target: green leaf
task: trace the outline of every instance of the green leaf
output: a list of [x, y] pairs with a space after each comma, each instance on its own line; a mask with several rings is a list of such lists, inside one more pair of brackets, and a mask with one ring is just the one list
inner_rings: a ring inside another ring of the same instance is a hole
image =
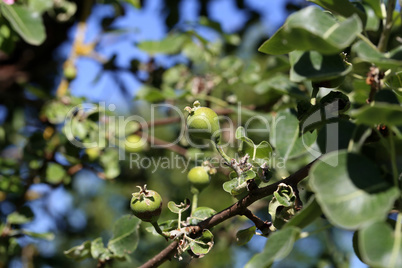
[[287, 33], [285, 27], [286, 26], [282, 26], [271, 38], [266, 41], [259, 47], [258, 51], [263, 53], [275, 55], [286, 54], [294, 50], [295, 50], [294, 45], [292, 44], [287, 41]]
[[227, 192], [231, 194], [233, 189], [237, 187], [238, 185], [238, 179], [237, 177], [232, 179], [231, 180], [224, 183], [223, 184], [223, 189]]
[[313, 81], [319, 81], [330, 80], [336, 78], [340, 76], [344, 76], [352, 70], [352, 65], [346, 65], [342, 58], [341, 58], [339, 54], [329, 55], [324, 55], [318, 52], [314, 51], [305, 52], [299, 51], [294, 51], [289, 54], [290, 58], [291, 69], [290, 74], [290, 80], [294, 82], [300, 82], [304, 80], [309, 79]]
[[336, 21], [334, 17], [316, 7], [311, 6], [292, 14], [286, 21], [283, 27], [279, 29], [276, 33], [259, 48], [259, 51], [269, 54], [283, 54], [288, 53], [294, 50], [304, 50], [302, 51], [314, 50], [323, 54], [333, 54], [341, 52], [345, 48], [349, 46], [354, 40], [357, 35], [362, 31], [362, 25], [360, 20], [357, 15], [353, 15], [347, 19], [341, 22]]
[[393, 268], [402, 267], [402, 247], [401, 230], [395, 230], [386, 222], [375, 222], [358, 231], [358, 245], [360, 254], [364, 262], [372, 267], [382, 267]]
[[197, 207], [195, 211], [193, 213], [192, 211], [190, 222], [191, 225], [196, 225], [200, 222], [216, 214], [216, 211], [211, 208], [207, 207]]
[[32, 45], [39, 45], [43, 43], [46, 37], [45, 29], [40, 14], [30, 11], [27, 7], [19, 5], [8, 5], [1, 3], [1, 12], [4, 16], [10, 23], [13, 29], [28, 43]]
[[53, 0], [29, 0], [29, 8], [32, 12], [41, 14], [46, 11], [53, 7]]
[[388, 181], [381, 177], [380, 172], [377, 166], [364, 156], [353, 154], [344, 150], [330, 153], [321, 158], [318, 162], [314, 164], [310, 171], [310, 186], [316, 195], [317, 201], [320, 205], [324, 213], [332, 224], [347, 229], [354, 229], [359, 228], [369, 223], [385, 219], [395, 200], [399, 196], [399, 191], [394, 187], [392, 187]]
[[356, 37], [362, 30], [362, 24], [358, 17], [354, 15], [341, 22], [336, 21], [334, 17], [323, 11], [315, 7], [308, 7], [288, 17], [286, 26], [288, 30], [287, 36], [287, 40], [293, 44], [295, 49], [302, 50], [315, 50], [318, 52], [325, 54], [331, 54], [338, 53], [352, 43]]
[[363, 4], [364, 3], [370, 6], [373, 10], [378, 18], [383, 19], [385, 17], [382, 11], [381, 4], [381, 0], [363, 0]]
[[296, 214], [285, 224], [283, 228], [287, 228], [293, 226], [298, 227], [301, 229], [305, 228], [307, 226], [322, 214], [321, 208], [320, 207], [315, 198], [314, 198], [309, 202], [303, 206], [302, 210], [301, 210]]
[[116, 177], [120, 174], [120, 168], [118, 159], [120, 158], [118, 157], [119, 151], [114, 148], [106, 148], [103, 153], [100, 157], [100, 163], [103, 168], [104, 168], [104, 172], [107, 179], [112, 179]]
[[[293, 217], [295, 212], [294, 207], [295, 200], [296, 198], [293, 191], [292, 187], [283, 183], [279, 183], [277, 190], [274, 192], [274, 196], [271, 200], [268, 207], [268, 211], [271, 216], [274, 227], [280, 228]], [[278, 208], [283, 208], [279, 210]]]
[[[158, 224], [162, 232], [168, 232], [173, 230], [177, 228], [178, 224], [178, 220], [176, 219], [174, 220], [170, 220], [160, 223], [158, 221]], [[152, 226], [148, 226], [150, 227], [146, 227], [146, 231], [151, 233], [156, 236], [159, 236], [160, 238], [160, 234], [156, 232], [155, 228]]]
[[97, 259], [104, 253], [108, 250], [104, 247], [104, 245], [102, 239], [102, 237], [99, 237], [92, 241], [91, 246], [91, 252], [92, 258]]
[[287, 111], [282, 111], [277, 113], [273, 119], [272, 125], [271, 129], [270, 142], [274, 147], [278, 157], [282, 157], [286, 161], [290, 156], [296, 143], [299, 138], [299, 122], [296, 116]]
[[33, 220], [34, 215], [32, 211], [29, 207], [25, 206], [18, 211], [16, 211], [8, 215], [7, 218], [6, 222], [9, 224], [24, 224], [29, 222]]
[[272, 233], [268, 238], [268, 240], [262, 252], [255, 255], [252, 258], [246, 265], [245, 268], [254, 268], [269, 267], [275, 261], [280, 260], [286, 257], [291, 251], [295, 242], [300, 236], [300, 229], [295, 227], [291, 227]]
[[351, 112], [352, 117], [356, 118], [356, 123], [361, 124], [369, 125], [371, 126], [375, 125], [382, 124], [389, 126], [394, 125], [402, 125], [402, 108], [400, 105], [384, 103], [376, 103], [372, 106], [365, 106], [357, 110]]
[[402, 72], [398, 72], [387, 76], [386, 81], [386, 85], [391, 88], [395, 90], [401, 88], [402, 88]]
[[238, 231], [236, 235], [236, 243], [239, 247], [240, 246], [247, 244], [252, 238], [256, 233], [256, 226], [250, 226], [252, 227]]
[[287, 207], [292, 205], [291, 200], [287, 195], [283, 196], [278, 193], [279, 192], [274, 192], [274, 196], [280, 205], [283, 206]]
[[161, 91], [161, 90], [147, 86], [143, 86], [137, 93], [136, 96], [136, 100], [144, 100], [152, 103], [153, 102], [158, 102], [164, 100], [165, 98], [164, 94]]
[[254, 161], [260, 164], [261, 164], [270, 160], [269, 159], [273, 150], [271, 146], [268, 142], [264, 141], [257, 145], [255, 145], [253, 141], [245, 135], [245, 129], [241, 126], [237, 128], [235, 135], [236, 139], [240, 140], [241, 142], [239, 149], [245, 154], [243, 155], [247, 154], [250, 156], [250, 160]]
[[212, 233], [208, 230], [204, 230], [201, 237], [198, 238], [193, 241], [190, 242], [190, 248], [192, 252], [193, 253], [199, 257], [202, 257], [210, 251], [214, 244], [213, 239], [214, 237]]
[[367, 5], [363, 5], [364, 8], [367, 16], [367, 19], [365, 27], [364, 27], [366, 31], [377, 31], [379, 28], [380, 24], [380, 20], [373, 9], [369, 6]]
[[67, 257], [72, 258], [78, 261], [79, 260], [83, 260], [83, 259], [91, 257], [91, 241], [85, 241], [84, 243], [78, 246], [76, 246], [66, 251], [64, 251], [64, 253]]
[[345, 17], [349, 17], [355, 14], [356, 14], [360, 17], [363, 22], [366, 20], [366, 17], [363, 11], [362, 11], [353, 5], [350, 1], [346, 0], [335, 0], [337, 1], [331, 0], [307, 0], [314, 3], [330, 11]]
[[240, 78], [244, 83], [248, 84], [252, 84], [258, 82], [261, 78], [261, 65], [257, 62], [253, 61], [246, 65], [244, 69], [241, 73]]
[[48, 163], [46, 170], [46, 181], [52, 184], [57, 184], [61, 183], [66, 175], [67, 174], [65, 169], [59, 164], [55, 163]]
[[30, 236], [34, 238], [37, 238], [47, 240], [53, 240], [55, 237], [54, 233], [49, 233], [51, 232], [45, 233], [40, 233], [32, 232], [24, 229], [20, 231], [26, 235]]
[[48, 102], [43, 106], [42, 112], [46, 117], [49, 121], [50, 123], [54, 124], [58, 124], [63, 122], [66, 120], [66, 116], [70, 111], [71, 107], [68, 106], [59, 101], [55, 100]]
[[355, 57], [354, 62], [357, 63], [364, 61], [374, 64], [379, 67], [384, 69], [395, 68], [402, 66], [402, 61], [401, 54], [402, 47], [400, 46], [396, 48], [388, 53], [380, 53], [374, 45], [370, 45], [363, 41], [359, 41], [352, 46], [352, 52], [357, 54], [357, 57]]
[[187, 197], [185, 200], [186, 201], [179, 203], [181, 204], [176, 204], [176, 203], [172, 201], [168, 202], [168, 205], [167, 205], [170, 211], [177, 214], [181, 213], [187, 210], [190, 206], [190, 201]]
[[266, 80], [263, 80], [257, 84], [254, 88], [254, 90], [256, 93], [261, 95], [267, 93], [278, 93], [282, 95], [289, 95], [296, 98], [301, 99], [305, 99], [306, 95], [301, 91], [296, 83], [291, 82], [287, 76], [280, 74], [279, 75], [275, 75], [275, 76]]
[[138, 44], [137, 47], [142, 50], [152, 55], [161, 53], [162, 54], [176, 54], [180, 52], [183, 46], [186, 42], [190, 40], [190, 36], [183, 34], [173, 34], [169, 35], [164, 39], [160, 41], [145, 41]]
[[137, 248], [139, 240], [139, 236], [138, 232], [140, 221], [138, 218], [130, 215], [125, 215], [115, 222], [113, 230], [113, 237], [108, 243], [108, 249], [115, 254], [114, 255], [118, 257], [122, 257], [132, 252]]
[[240, 178], [236, 177], [228, 181], [223, 184], [223, 189], [227, 192], [234, 196], [235, 198], [240, 199], [247, 195], [248, 192], [247, 187], [246, 178], [247, 180], [247, 175], [244, 173], [246, 175]]

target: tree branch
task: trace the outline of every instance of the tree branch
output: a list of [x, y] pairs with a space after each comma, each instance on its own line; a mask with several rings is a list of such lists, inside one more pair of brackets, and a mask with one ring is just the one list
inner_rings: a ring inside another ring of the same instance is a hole
[[254, 215], [253, 212], [248, 209], [246, 209], [243, 215], [245, 216], [252, 221], [257, 228], [261, 231], [263, 235], [268, 235], [270, 231], [269, 227], [273, 224], [270, 222], [261, 220], [258, 216]]
[[[248, 194], [248, 195], [231, 206], [227, 208], [194, 226], [187, 227], [191, 232], [193, 237], [196, 237], [201, 234], [204, 229], [209, 229], [230, 218], [237, 215], [243, 215], [248, 213], [247, 207], [258, 200], [273, 194], [277, 189], [278, 185], [281, 183], [296, 185], [307, 176], [311, 166], [319, 159], [316, 159], [293, 174], [284, 179], [265, 187], [256, 189]], [[157, 267], [165, 261], [171, 258], [177, 251], [178, 241], [175, 241], [139, 268]]]

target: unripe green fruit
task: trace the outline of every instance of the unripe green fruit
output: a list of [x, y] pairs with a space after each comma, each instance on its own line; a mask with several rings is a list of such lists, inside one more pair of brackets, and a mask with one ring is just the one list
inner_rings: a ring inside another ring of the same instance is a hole
[[157, 221], [161, 213], [162, 207], [162, 199], [160, 195], [156, 192], [151, 190], [147, 190], [145, 185], [143, 189], [140, 186], [141, 191], [137, 193], [133, 193], [131, 201], [130, 206], [135, 216], [141, 219], [142, 221], [154, 223]]
[[209, 185], [210, 181], [210, 176], [205, 168], [201, 166], [197, 167], [195, 167], [190, 170], [187, 176], [188, 180], [191, 184], [192, 188], [191, 190], [193, 194], [200, 192]]
[[218, 141], [220, 137], [220, 129], [218, 115], [211, 109], [207, 107], [196, 107], [189, 115], [187, 119], [187, 126], [191, 137], [203, 139], [210, 139], [214, 141]]
[[64, 75], [67, 80], [74, 80], [76, 78], [77, 74], [77, 70], [75, 66], [71, 64], [68, 65], [64, 67], [64, 72], [63, 70]]
[[94, 147], [92, 148], [87, 148], [85, 151], [88, 156], [88, 157], [90, 161], [94, 161], [99, 157], [100, 153], [100, 149], [98, 147]]
[[130, 135], [126, 137], [125, 148], [125, 149], [127, 152], [138, 153], [143, 151], [146, 147], [146, 142], [142, 140], [141, 136], [137, 135]]

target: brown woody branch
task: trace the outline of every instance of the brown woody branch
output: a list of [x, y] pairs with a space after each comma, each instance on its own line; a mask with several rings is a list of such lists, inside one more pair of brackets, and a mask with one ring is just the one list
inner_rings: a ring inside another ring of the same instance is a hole
[[254, 215], [252, 211], [248, 209], [246, 209], [243, 215], [245, 216], [252, 221], [257, 228], [261, 231], [263, 235], [268, 235], [270, 231], [270, 229], [269, 229], [272, 224], [271, 222], [265, 221], [264, 221], [258, 217], [259, 216]]
[[[187, 227], [191, 230], [192, 236], [196, 237], [201, 234], [203, 230], [211, 228], [228, 219], [237, 215], [242, 215], [249, 214], [247, 207], [258, 200], [273, 194], [277, 189], [278, 185], [281, 183], [296, 185], [307, 176], [311, 166], [318, 160], [316, 159], [293, 174], [282, 180], [262, 188], [259, 188], [252, 191], [245, 197], [229, 207], [201, 222], [198, 225]], [[178, 241], [174, 241], [167, 247], [144, 264], [139, 268], [157, 267], [167, 260], [172, 258], [177, 252]]]

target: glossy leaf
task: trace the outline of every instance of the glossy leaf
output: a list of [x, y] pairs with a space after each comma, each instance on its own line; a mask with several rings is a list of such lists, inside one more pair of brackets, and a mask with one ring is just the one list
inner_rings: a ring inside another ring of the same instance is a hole
[[352, 117], [356, 118], [356, 122], [359, 124], [364, 124], [372, 126], [378, 124], [382, 124], [390, 126], [393, 125], [402, 125], [402, 106], [394, 104], [389, 104], [379, 102], [381, 103], [376, 103], [372, 106], [365, 106], [359, 109], [354, 111], [351, 113]]
[[[299, 122], [296, 116], [287, 111], [281, 111], [275, 115], [272, 124], [270, 136], [270, 142], [274, 147], [278, 157], [282, 157], [286, 161], [290, 156], [296, 143], [299, 138]], [[305, 151], [302, 147], [301, 151]]]
[[300, 229], [296, 227], [290, 227], [285, 229], [275, 232], [270, 235], [262, 252], [255, 255], [252, 258], [246, 265], [245, 268], [254, 268], [269, 267], [275, 261], [280, 260], [286, 257], [291, 251], [295, 242], [299, 237], [300, 233]]
[[365, 3], [371, 7], [375, 13], [377, 17], [381, 19], [385, 17], [382, 11], [381, 4], [381, 0], [363, 0], [363, 3]]
[[377, 31], [379, 28], [380, 24], [380, 20], [376, 13], [375, 12], [371, 7], [367, 5], [363, 5], [364, 8], [367, 16], [367, 22], [366, 20], [365, 30], [368, 31]]
[[401, 230], [395, 230], [386, 222], [376, 222], [358, 231], [358, 243], [360, 255], [364, 262], [372, 267], [384, 267], [393, 268], [402, 267], [402, 247]]
[[262, 52], [263, 53], [275, 55], [286, 54], [296, 49], [295, 46], [287, 41], [287, 33], [285, 28], [286, 24], [283, 26], [277, 30], [277, 31], [271, 38], [266, 41], [259, 47], [258, 51]]
[[294, 51], [290, 53], [290, 61], [291, 67], [290, 76], [290, 80], [294, 82], [300, 82], [307, 79], [314, 81], [318, 81], [329, 80], [336, 78], [340, 76], [344, 76], [352, 70], [352, 66], [346, 64], [343, 60], [338, 54], [330, 55], [324, 55], [315, 51], [304, 52], [300, 51]]
[[43, 43], [46, 37], [46, 34], [41, 15], [37, 13], [30, 11], [27, 7], [20, 5], [8, 5], [1, 3], [0, 7], [2, 15], [9, 21], [13, 29], [28, 43], [34, 45], [39, 45]]
[[333, 54], [341, 52], [345, 48], [349, 46], [354, 40], [357, 34], [361, 32], [362, 28], [361, 22], [357, 15], [353, 15], [347, 19], [341, 22], [336, 21], [335, 18], [316, 7], [311, 6], [301, 10], [289, 16], [283, 27], [279, 29], [276, 33], [259, 48], [259, 51], [268, 54], [283, 54], [288, 53], [294, 50], [301, 50], [305, 51], [312, 50], [325, 54]]
[[248, 228], [238, 231], [236, 235], [236, 243], [239, 247], [240, 246], [247, 244], [252, 238], [255, 235], [256, 231], [256, 226], [252, 226]]
[[342, 228], [349, 229], [357, 229], [369, 223], [385, 219], [399, 193], [399, 191], [380, 175], [378, 167], [368, 159], [361, 155], [349, 153], [346, 151], [336, 151], [328, 154], [321, 158], [318, 162], [314, 164], [310, 171], [310, 186], [316, 195], [317, 201], [320, 205], [324, 213], [331, 223]]
[[353, 61], [359, 63], [357, 62], [365, 61], [376, 65], [377, 66], [385, 69], [390, 68], [396, 68], [402, 66], [402, 60], [401, 56], [402, 52], [401, 53], [402, 48], [398, 47], [392, 51], [388, 53], [384, 54], [379, 51], [375, 47], [370, 45], [363, 41], [360, 41], [352, 46], [352, 51], [357, 54], [357, 58]]
[[132, 252], [137, 248], [139, 240], [139, 236], [138, 232], [139, 226], [141, 221], [136, 217], [129, 215], [125, 215], [115, 222], [113, 230], [113, 235], [112, 239], [108, 243], [108, 248], [113, 252], [116, 257], [122, 257]]
[[346, 0], [335, 0], [337, 1], [331, 0], [309, 0], [307, 1], [312, 2], [330, 11], [343, 16], [345, 17], [349, 17], [355, 14], [356, 14], [360, 17], [363, 22], [366, 18], [364, 12], [359, 9], [353, 5], [350, 1]]

